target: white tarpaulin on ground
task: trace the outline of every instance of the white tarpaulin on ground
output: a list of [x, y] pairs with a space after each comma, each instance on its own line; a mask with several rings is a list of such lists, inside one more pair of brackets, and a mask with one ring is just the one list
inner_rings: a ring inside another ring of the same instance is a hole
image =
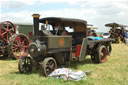
[[82, 71], [81, 70], [77, 71], [72, 71], [71, 69], [65, 68], [59, 68], [55, 70], [50, 74], [48, 75], [51, 77], [59, 79], [57, 78], [63, 78], [65, 80], [73, 80], [78, 81], [83, 79], [86, 80], [84, 77], [87, 75]]

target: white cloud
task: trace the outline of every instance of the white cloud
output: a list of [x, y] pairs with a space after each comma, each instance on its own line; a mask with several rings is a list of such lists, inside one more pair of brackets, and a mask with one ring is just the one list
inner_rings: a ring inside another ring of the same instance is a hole
[[82, 1], [88, 1], [86, 0], [44, 0], [46, 1], [41, 0], [39, 1], [43, 4], [48, 3], [63, 3], [64, 2], [69, 4], [74, 5]]
[[17, 12], [11, 12], [2, 14], [2, 16], [1, 20], [4, 21], [11, 21], [15, 23], [32, 23], [32, 18], [31, 18], [33, 13], [30, 11], [24, 10], [26, 11], [22, 11], [15, 13]]
[[0, 5], [0, 22], [1, 20], [1, 13], [2, 15], [1, 10], [1, 2]]
[[37, 4], [38, 0], [1, 0], [1, 4], [2, 8], [17, 8], [29, 5], [32, 5]]
[[[60, 17], [75, 18], [85, 19], [88, 18], [90, 15], [90, 18], [93, 18], [94, 15], [96, 15], [96, 11], [92, 10], [77, 9], [76, 9], [70, 8], [72, 9], [55, 10], [41, 11], [35, 11], [37, 12], [33, 11], [27, 11], [29, 10], [22, 11], [15, 13], [17, 12], [11, 12], [2, 14], [2, 21], [9, 19], [10, 20], [16, 22], [24, 22], [25, 20], [25, 22], [28, 20], [31, 20], [29, 19], [33, 17], [30, 16], [34, 13], [38, 13], [42, 16], [40, 17]], [[29, 22], [31, 21], [28, 21]]]
[[[1, 3], [7, 8], [7, 7], [10, 8], [20, 7], [27, 6], [35, 6], [39, 4], [54, 3], [62, 3], [64, 2], [70, 5], [78, 6], [75, 8], [62, 8], [54, 10], [44, 10], [34, 11], [26, 10], [17, 12], [13, 11], [11, 12], [2, 13], [2, 17], [1, 19], [2, 21], [9, 20], [13, 22], [26, 23], [31, 23], [33, 22], [31, 14], [32, 15], [34, 13], [38, 13], [42, 16], [40, 17], [59, 17], [76, 18], [83, 19], [88, 21], [90, 23], [88, 24], [93, 24], [95, 26], [99, 27], [98, 31], [103, 31], [108, 30], [108, 29], [104, 27], [104, 24], [111, 22], [118, 22], [122, 24], [126, 24], [127, 26], [128, 19], [127, 14], [128, 16], [128, 1], [126, 0], [92, 0], [58, 0], [25, 0], [19, 1], [21, 0], [12, 0], [14, 1], [10, 3], [9, 4], [10, 0], [3, 0], [5, 1]], [[6, 2], [8, 3], [5, 3]]]
[[[2, 4], [1, 3], [3, 9], [4, 8], [17, 8], [29, 5], [43, 4], [50, 3], [61, 3], [66, 2], [64, 3], [72, 4], [72, 5], [77, 3], [79, 0], [72, 0], [74, 1], [68, 0], [2, 0], [0, 1]], [[82, 0], [80, 0], [80, 1], [81, 1]]]

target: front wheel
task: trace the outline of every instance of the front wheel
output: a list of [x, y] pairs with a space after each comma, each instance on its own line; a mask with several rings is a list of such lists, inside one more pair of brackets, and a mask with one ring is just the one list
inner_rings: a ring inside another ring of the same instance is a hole
[[41, 69], [42, 67], [41, 71], [42, 69], [42, 74], [45, 76], [47, 76], [57, 68], [56, 60], [54, 58], [50, 57], [49, 58], [45, 58], [43, 62], [41, 64]]
[[24, 56], [19, 60], [18, 64], [18, 68], [20, 73], [28, 73], [32, 71], [32, 61], [31, 57]]

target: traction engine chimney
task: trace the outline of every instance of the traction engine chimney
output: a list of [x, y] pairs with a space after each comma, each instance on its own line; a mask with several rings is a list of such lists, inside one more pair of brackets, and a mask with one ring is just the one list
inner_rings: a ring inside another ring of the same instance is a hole
[[34, 36], [38, 36], [39, 28], [39, 19], [40, 15], [38, 14], [34, 14], [32, 15], [33, 19], [33, 27], [34, 25], [33, 34]]

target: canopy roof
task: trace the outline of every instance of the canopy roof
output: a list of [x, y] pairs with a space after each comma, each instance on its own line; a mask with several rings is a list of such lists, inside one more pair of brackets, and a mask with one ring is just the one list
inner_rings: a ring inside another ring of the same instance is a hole
[[105, 24], [105, 26], [110, 27], [128, 27], [127, 25], [122, 25], [114, 22], [112, 23]]
[[92, 27], [88, 26], [87, 29], [99, 29], [96, 27], [94, 27], [90, 26]]
[[66, 18], [52, 17], [48, 17], [44, 18], [41, 18], [39, 21], [43, 23], [45, 23], [47, 20], [49, 24], [63, 23], [68, 23], [72, 24], [77, 23], [82, 23], [86, 24], [87, 22], [83, 20], [78, 19]]
[[[78, 19], [66, 18], [52, 17], [45, 17], [47, 18], [42, 18], [38, 21], [42, 23], [47, 23], [52, 25], [53, 27], [61, 27], [63, 30], [64, 25], [65, 27], [68, 26], [72, 28], [77, 32], [81, 32], [86, 31], [87, 25], [87, 21], [82, 20]], [[61, 28], [59, 28], [59, 29], [60, 29]]]

